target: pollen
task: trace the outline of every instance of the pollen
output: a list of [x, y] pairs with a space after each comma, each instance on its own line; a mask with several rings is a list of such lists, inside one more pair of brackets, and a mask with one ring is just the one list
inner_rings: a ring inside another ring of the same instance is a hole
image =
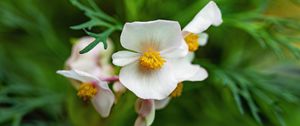
[[172, 98], [177, 97], [181, 96], [183, 88], [183, 83], [181, 82], [179, 83], [178, 83], [176, 88], [175, 89], [170, 95], [170, 97], [174, 97]]
[[77, 93], [77, 97], [78, 96], [84, 100], [84, 101], [89, 100], [94, 96], [95, 96], [98, 91], [96, 87], [91, 83], [82, 83], [79, 88]]
[[162, 68], [162, 67], [166, 61], [165, 60], [163, 57], [161, 57], [160, 53], [152, 49], [147, 50], [149, 51], [144, 52], [142, 56], [139, 58], [140, 64], [143, 68], [150, 70], [154, 70]]
[[185, 39], [184, 37], [186, 44], [187, 42], [188, 47], [190, 52], [194, 52], [198, 49], [199, 45], [198, 41], [199, 37], [199, 35], [193, 33], [189, 33], [186, 37], [185, 35]]

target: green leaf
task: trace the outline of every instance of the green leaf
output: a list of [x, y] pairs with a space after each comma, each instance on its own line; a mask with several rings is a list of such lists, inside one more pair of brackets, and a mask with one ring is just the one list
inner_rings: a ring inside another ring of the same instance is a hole
[[89, 30], [94, 27], [97, 26], [112, 27], [113, 27], [112, 25], [101, 20], [97, 19], [91, 19], [91, 20], [84, 23], [78, 25], [72, 26], [69, 28], [76, 30], [85, 29], [89, 29]]
[[[299, 38], [298, 40], [294, 40], [293, 35], [296, 36], [300, 28], [300, 22], [296, 20], [277, 17], [263, 15], [260, 13], [254, 12], [256, 13], [252, 12], [250, 13], [240, 13], [245, 15], [247, 14], [247, 16], [242, 16], [239, 14], [231, 16], [235, 18], [225, 18], [225, 24], [238, 28], [244, 31], [253, 37], [260, 45], [263, 48], [271, 50], [278, 58], [283, 59], [287, 57], [287, 55], [292, 54], [293, 58], [300, 59], [300, 49], [295, 47], [293, 44], [294, 41], [299, 41]], [[285, 53], [288, 52], [290, 53]]]
[[[108, 37], [113, 31], [122, 29], [122, 25], [116, 20], [105, 13], [98, 7], [94, 1], [95, 0], [88, 0], [88, 5], [85, 5], [80, 2], [78, 1], [80, 0], [70, 0], [71, 3], [78, 8], [83, 11], [84, 11], [85, 15], [90, 18], [90, 20], [86, 22], [75, 26], [71, 26], [71, 29], [80, 30], [78, 29], [83, 29], [87, 35], [88, 34], [90, 36], [95, 38], [95, 40], [82, 50], [81, 49], [80, 54], [83, 54], [88, 52], [92, 49], [99, 43], [103, 43], [105, 49], [107, 48], [107, 44], [106, 41]], [[90, 30], [94, 27], [97, 27], [95, 26], [102, 27], [108, 28], [102, 33], [98, 34], [87, 31], [86, 29]]]
[[75, 6], [81, 10], [85, 12], [85, 15], [91, 18], [91, 16], [99, 17], [100, 18], [110, 22], [118, 22], [115, 19], [106, 14], [101, 10], [97, 7], [96, 3], [92, 0], [90, 0], [88, 1], [91, 6], [93, 7], [92, 9], [82, 4], [77, 0], [70, 0], [71, 3]]
[[281, 114], [282, 112], [282, 111], [278, 106], [274, 105], [274, 110], [275, 108], [274, 113], [276, 117], [279, 122], [280, 125], [282, 126], [286, 126], [286, 124]]
[[103, 43], [105, 49], [107, 49], [107, 39], [110, 34], [116, 29], [112, 28], [111, 28], [100, 34], [96, 34], [88, 31], [84, 29], [84, 30], [86, 33], [87, 34], [90, 36], [95, 38], [96, 39], [82, 50], [78, 53], [82, 54], [86, 53], [93, 49], [97, 44], [101, 42], [102, 43]]
[[223, 77], [225, 85], [226, 84], [227, 84], [232, 93], [233, 96], [239, 111], [241, 114], [244, 114], [244, 110], [242, 105], [241, 100], [239, 93], [239, 90], [235, 83], [228, 77], [224, 77], [226, 76], [228, 76], [224, 74]]

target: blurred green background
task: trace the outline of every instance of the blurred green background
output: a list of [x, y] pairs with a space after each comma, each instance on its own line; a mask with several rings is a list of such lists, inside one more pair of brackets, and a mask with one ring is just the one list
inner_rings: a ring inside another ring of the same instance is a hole
[[[179, 98], [173, 99], [165, 109], [156, 111], [156, 119], [152, 126], [234, 126], [238, 125], [251, 126], [265, 125], [270, 126], [284, 125], [291, 126], [300, 126], [300, 109], [299, 105], [300, 87], [300, 69], [299, 65], [300, 49], [300, 25], [299, 21], [300, 11], [300, 1], [294, 0], [215, 0], [223, 12], [224, 24], [219, 27], [211, 27], [208, 31], [210, 37], [208, 45], [200, 48], [196, 55], [195, 63], [200, 64], [208, 69], [210, 77], [206, 81], [189, 84], [185, 84], [183, 95]], [[110, 118], [102, 119], [89, 104], [84, 103], [76, 96], [76, 92], [67, 79], [55, 74], [56, 70], [63, 69], [64, 63], [70, 54], [72, 44], [69, 40], [87, 35], [81, 30], [73, 30], [69, 27], [90, 20], [81, 11], [66, 0], [54, 0], [50, 1], [40, 0], [0, 0], [0, 125], [7, 126], [67, 126], [100, 126], [104, 125], [113, 126], [132, 126], [137, 116], [134, 110], [135, 96], [128, 91], [113, 109]], [[179, 21], [182, 26], [188, 23], [197, 12], [209, 1], [207, 0], [96, 0], [96, 4], [106, 13], [122, 23], [139, 20], [171, 19]], [[119, 38], [120, 32], [115, 32], [110, 36], [116, 45], [116, 49], [120, 49]], [[102, 28], [93, 28], [95, 32], [101, 32]], [[81, 0], [82, 4], [89, 5], [87, 1]]]

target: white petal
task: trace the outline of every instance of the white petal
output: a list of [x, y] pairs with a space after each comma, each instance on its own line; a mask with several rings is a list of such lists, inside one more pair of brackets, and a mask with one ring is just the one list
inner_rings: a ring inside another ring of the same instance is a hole
[[169, 96], [168, 98], [161, 100], [155, 100], [155, 109], [158, 109], [156, 110], [161, 109], [162, 109], [166, 107], [170, 101], [171, 99]]
[[140, 116], [144, 117], [148, 115], [149, 115], [152, 110], [152, 108], [154, 108], [153, 100], [145, 99], [137, 99], [136, 102], [135, 107], [136, 111]]
[[113, 87], [114, 92], [120, 92], [121, 93], [126, 91], [126, 87], [125, 87], [118, 81], [114, 83], [112, 89]]
[[182, 42], [181, 46], [174, 48], [169, 48], [161, 51], [160, 54], [161, 52], [162, 57], [167, 58], [174, 58], [185, 57], [187, 55], [189, 51], [188, 52], [188, 47], [186, 43], [184, 42], [186, 41], [182, 41]]
[[192, 62], [193, 61], [195, 57], [195, 53], [191, 52], [189, 52], [185, 58], [187, 61]]
[[[105, 83], [103, 83], [102, 85], [101, 83], [102, 87], [99, 87], [99, 91], [98, 92], [92, 99], [92, 103], [95, 108], [99, 114], [103, 117], [108, 117], [110, 113], [110, 111], [114, 102], [115, 98], [114, 95], [110, 89], [109, 89], [107, 84]], [[107, 88], [101, 88], [104, 87], [102, 86], [106, 87]], [[107, 86], [104, 86], [105, 85]]]
[[200, 33], [204, 31], [210, 27], [210, 25], [218, 26], [223, 22], [221, 12], [219, 8], [218, 7], [215, 2], [211, 1], [199, 12], [198, 13], [193, 19], [183, 30], [183, 31], [187, 31], [192, 33], [196, 33], [196, 34]]
[[96, 79], [98, 78], [88, 73], [81, 71], [77, 70], [73, 69], [75, 70], [58, 70], [56, 73], [72, 79], [77, 80], [83, 82], [98, 82], [99, 80], [100, 79]]
[[119, 51], [115, 53], [112, 56], [113, 64], [119, 66], [124, 66], [129, 64], [139, 59], [140, 55], [141, 54], [137, 53], [126, 51]]
[[153, 123], [155, 116], [155, 107], [154, 100], [149, 100], [137, 99], [136, 106], [137, 112], [139, 115], [139, 117], [137, 119], [135, 124], [138, 126], [140, 125], [144, 125], [146, 123], [147, 126], [149, 126]]
[[93, 57], [93, 56], [95, 53], [88, 52], [90, 53], [86, 54], [88, 53], [81, 55], [79, 53], [80, 49], [81, 50], [95, 39], [91, 37], [83, 37], [81, 38], [77, 41], [75, 43], [72, 48], [71, 56], [69, 58], [66, 63], [68, 65], [72, 64], [74, 62], [81, 56]]
[[156, 21], [140, 22], [126, 23], [121, 34], [121, 44], [124, 48], [138, 52], [141, 52], [146, 49], [150, 47], [151, 47], [159, 51], [162, 50], [166, 49], [180, 46], [181, 42], [184, 39], [181, 35], [181, 29], [179, 23], [175, 21], [161, 20], [154, 20]]
[[93, 59], [94, 60], [87, 58], [82, 57], [75, 62], [70, 63], [69, 65], [69, 69], [74, 69], [89, 73], [89, 74], [98, 75], [100, 76], [101, 75], [104, 73], [100, 66], [99, 67], [99, 62], [98, 64], [97, 60]]
[[180, 59], [175, 59], [171, 61], [172, 68], [174, 73], [175, 73], [176, 77], [180, 82], [183, 81], [184, 81], [194, 76], [196, 73], [199, 66], [195, 65], [192, 65], [187, 59], [183, 58], [178, 58]]
[[195, 74], [190, 78], [186, 80], [188, 81], [201, 81], [205, 80], [208, 76], [208, 75], [207, 71], [203, 68], [197, 65], [194, 66], [197, 66], [197, 70], [196, 74]]
[[192, 61], [194, 57], [194, 53], [189, 53], [185, 58], [181, 58], [177, 59], [171, 61], [173, 67], [176, 68], [185, 68], [183, 69], [174, 69], [177, 77], [180, 81], [200, 81], [205, 80], [208, 76], [208, 74], [206, 70], [199, 65], [197, 65], [191, 64], [191, 60]]
[[150, 126], [153, 122], [155, 118], [155, 107], [154, 102], [152, 99], [151, 102], [152, 100], [151, 105], [152, 105], [150, 113], [145, 117], [147, 126]]
[[199, 37], [198, 41], [200, 46], [205, 46], [207, 44], [208, 38], [208, 34], [206, 33], [202, 33], [198, 34], [199, 36]]
[[134, 126], [147, 126], [147, 124], [145, 118], [144, 118], [140, 116], [139, 115], [135, 122]]
[[67, 68], [70, 69], [74, 69], [86, 72], [91, 74], [96, 75], [101, 78], [111, 75], [112, 71], [110, 68], [112, 67], [108, 62], [110, 61], [111, 53], [112, 53], [113, 45], [110, 39], [107, 40], [108, 48], [104, 50], [103, 44], [99, 44], [95, 46], [92, 50], [84, 54], [79, 54], [79, 51], [83, 49], [87, 46], [92, 42], [94, 41], [94, 38], [90, 37], [81, 37], [73, 46], [71, 55], [69, 58], [66, 63]]
[[178, 82], [175, 77], [173, 72], [171, 70], [170, 66], [167, 61], [161, 69], [153, 71], [143, 71], [138, 67], [140, 67], [138, 63], [133, 63], [126, 66], [121, 69], [120, 74], [120, 81], [126, 88], [130, 90], [139, 97], [143, 99], [155, 99], [159, 100], [168, 97], [171, 92], [176, 88]]
[[114, 45], [113, 41], [109, 38], [107, 40], [107, 49], [104, 49], [104, 45], [102, 44], [98, 44], [96, 47], [99, 45], [103, 46], [100, 51], [99, 54], [100, 58], [100, 62], [103, 63], [107, 63], [109, 61], [114, 50]]
[[104, 49], [99, 52], [98, 62], [97, 60], [96, 63], [98, 63], [99, 62], [102, 69], [103, 69], [103, 73], [105, 73], [105, 75], [112, 75], [114, 71], [113, 70], [113, 65], [111, 63], [111, 59], [114, 48], [114, 44], [111, 39], [107, 39], [107, 49]]
[[[100, 76], [98, 77], [102, 80], [108, 79], [109, 78], [113, 78], [114, 76], [114, 68], [110, 61], [108, 63], [108, 61], [105, 63], [100, 64], [100, 67], [98, 63], [98, 66], [100, 69], [101, 67], [101, 71], [98, 71], [102, 73], [95, 74]], [[94, 69], [96, 69], [95, 67]]]
[[98, 59], [100, 52], [104, 52], [105, 48], [104, 50], [103, 44], [99, 44], [94, 47], [93, 49], [88, 52], [84, 54], [79, 54], [79, 50], [80, 51], [90, 44], [90, 43], [94, 41], [95, 39], [91, 37], [82, 37], [73, 45], [72, 52], [70, 58], [66, 61], [67, 66], [74, 63], [75, 62], [82, 60], [86, 60], [86, 58], [88, 62], [90, 60], [94, 60]]

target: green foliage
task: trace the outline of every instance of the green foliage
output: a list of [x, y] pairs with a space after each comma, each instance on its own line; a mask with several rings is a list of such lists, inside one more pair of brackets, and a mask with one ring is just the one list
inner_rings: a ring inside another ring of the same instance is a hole
[[[263, 124], [261, 117], [266, 116], [272, 120], [272, 116], [276, 117], [277, 120], [280, 125], [284, 126], [285, 124], [284, 120], [282, 116], [282, 111], [280, 106], [279, 106], [281, 102], [285, 101], [286, 102], [295, 103], [299, 102], [297, 96], [291, 92], [283, 88], [279, 81], [275, 81], [271, 80], [277, 78], [275, 79], [281, 80], [286, 79], [286, 77], [282, 77], [275, 74], [261, 73], [256, 72], [256, 70], [242, 69], [238, 70], [225, 68], [218, 68], [215, 66], [209, 66], [203, 65], [211, 70], [213, 76], [212, 78], [216, 84], [220, 83], [227, 87], [231, 90], [233, 96], [239, 111], [243, 116], [245, 113], [245, 109], [250, 111], [255, 120], [261, 125]], [[289, 77], [288, 79], [290, 84], [294, 83], [295, 85], [300, 79], [296, 78]], [[266, 110], [264, 111], [263, 105], [267, 106]]]
[[[300, 22], [295, 20], [269, 16], [263, 15], [259, 13], [242, 13], [242, 14], [230, 16], [227, 22], [230, 26], [231, 25], [247, 32], [253, 37], [254, 37], [259, 44], [264, 48], [268, 48], [275, 53], [278, 57], [283, 58], [285, 58], [287, 53], [284, 51], [288, 51], [288, 53], [292, 54], [292, 56], [298, 59], [300, 58], [300, 49], [296, 47], [295, 47], [293, 42], [298, 41], [299, 41], [299, 37], [297, 37], [297, 32], [299, 31], [300, 27]], [[244, 16], [239, 16], [242, 15]]]
[[[46, 4], [42, 1], [30, 0], [27, 1], [0, 1], [0, 8], [0, 121], [0, 125], [28, 126], [33, 125], [104, 125], [115, 126], [124, 125], [132, 126], [137, 115], [134, 110], [135, 96], [129, 92], [122, 96], [113, 109], [110, 117], [106, 119], [101, 118], [90, 104], [84, 103], [77, 98], [75, 92], [66, 79], [55, 74], [55, 70], [62, 69], [64, 62], [70, 53], [71, 45], [69, 40], [75, 36], [82, 36], [86, 34], [96, 39], [79, 53], [86, 53], [101, 42], [106, 47], [106, 40], [108, 36], [113, 39], [116, 47], [120, 47], [119, 36], [111, 33], [121, 30], [124, 22], [141, 20], [168, 19], [179, 21], [183, 28], [192, 18], [209, 0], [188, 1], [184, 0], [150, 0], [127, 0], [123, 1], [115, 0], [106, 0], [96, 1], [90, 0], [52, 1]], [[271, 2], [280, 2], [280, 0], [271, 1], [251, 0], [244, 1], [236, 0], [216, 0], [223, 13], [224, 23], [219, 27], [213, 27], [208, 30], [210, 37], [208, 45], [197, 51], [194, 63], [199, 64], [208, 70], [209, 78], [203, 82], [185, 82], [184, 91], [181, 97], [173, 99], [165, 109], [157, 111], [154, 126], [159, 125], [169, 126], [184, 125], [194, 126], [203, 125], [215, 125], [230, 126], [242, 124], [248, 126], [265, 125], [298, 126], [300, 114], [299, 103], [300, 92], [299, 79], [299, 47], [295, 46], [299, 43], [299, 34], [300, 25], [298, 19], [285, 18], [265, 13]], [[76, 9], [76, 7], [84, 13], [88, 20], [81, 24], [73, 26], [69, 29], [68, 25], [82, 21], [83, 14]], [[75, 30], [82, 30], [85, 32], [79, 32]]]
[[[87, 35], [91, 36], [92, 37], [96, 39], [90, 44], [82, 50], [81, 49], [80, 54], [83, 54], [89, 51], [95, 47], [99, 42], [103, 43], [105, 50], [107, 47], [107, 40], [108, 36], [116, 30], [120, 30], [122, 29], [122, 25], [116, 20], [103, 12], [96, 4], [93, 0], [88, 0], [88, 3], [90, 7], [86, 6], [79, 2], [79, 0], [70, 0], [71, 3], [78, 8], [83, 11], [84, 11], [86, 16], [90, 18], [90, 21], [88, 21], [79, 25], [73, 26], [71, 28], [76, 30], [81, 29], [83, 29]], [[90, 30], [94, 27], [104, 27], [108, 29], [99, 34], [87, 31], [88, 30]]]
[[[253, 117], [259, 124], [263, 125], [261, 117], [266, 115], [271, 121], [274, 116], [280, 125], [285, 126], [285, 123], [282, 114], [280, 103], [284, 101], [292, 103], [299, 103], [297, 95], [284, 89], [278, 80], [286, 80], [286, 83], [296, 85], [300, 80], [289, 76], [282, 77], [279, 73], [283, 74], [282, 70], [275, 73], [263, 72], [262, 71], [268, 71], [268, 69], [254, 69], [250, 66], [246, 66], [238, 69], [236, 68], [225, 68], [224, 70], [216, 69], [216, 78], [218, 78], [226, 84], [232, 92], [233, 96], [240, 111], [243, 115], [245, 106], [244, 107], [241, 101], [241, 97], [245, 101]], [[300, 48], [295, 46], [295, 41], [300, 41], [297, 36], [300, 26], [300, 22], [295, 19], [287, 19], [273, 16], [263, 15], [264, 8], [259, 11], [252, 11], [228, 16], [225, 20], [226, 25], [232, 26], [244, 31], [254, 38], [263, 49], [267, 49], [275, 53], [278, 58], [290, 59], [289, 54], [299, 60]], [[267, 110], [263, 111], [263, 105], [267, 106]], [[248, 51], [258, 51], [256, 47], [255, 50], [248, 49]], [[270, 114], [266, 111], [271, 111], [273, 115]], [[277, 82], [272, 80], [276, 78]], [[257, 60], [261, 58], [253, 58]], [[293, 68], [297, 70], [297, 67]], [[265, 4], [259, 3], [261, 5]], [[246, 58], [242, 60], [248, 59]]]
[[0, 4], [0, 30], [0, 42], [1, 40], [0, 49], [0, 97], [0, 125], [10, 125], [14, 126], [25, 125], [67, 125], [68, 121], [64, 120], [63, 115], [63, 99], [66, 97], [62, 91], [66, 90], [66, 85], [57, 85], [60, 83], [64, 83], [68, 82], [60, 79], [54, 79], [58, 77], [54, 72], [54, 69], [58, 69], [60, 65], [64, 60], [67, 54], [64, 50], [70, 50], [60, 42], [65, 40], [61, 38], [55, 33], [62, 33], [60, 32], [54, 32], [54, 29], [47, 16], [41, 10], [38, 6], [39, 2], [29, 1], [20, 1], [16, 2], [12, 1], [1, 1]]

